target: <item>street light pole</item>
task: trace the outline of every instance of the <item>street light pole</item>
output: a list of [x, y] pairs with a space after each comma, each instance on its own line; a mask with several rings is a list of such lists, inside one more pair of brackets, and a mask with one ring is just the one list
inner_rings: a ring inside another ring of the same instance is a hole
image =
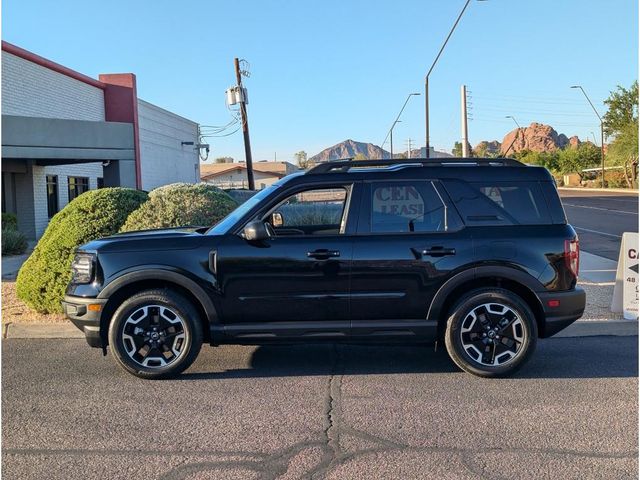
[[569, 87], [573, 89], [579, 88], [587, 100], [600, 122], [601, 138], [601, 175], [602, 177], [601, 184], [604, 189], [605, 185], [605, 170], [604, 131], [604, 124], [602, 118], [596, 109], [588, 96], [582, 86], [578, 85], [573, 86]]
[[472, 0], [466, 0], [466, 1], [456, 20], [448, 34], [425, 77], [425, 122], [426, 144], [426, 158], [430, 158], [430, 145], [429, 122], [429, 77], [454, 31], [468, 6]]
[[509, 115], [504, 118], [510, 118], [514, 121], [518, 128], [516, 135], [506, 151], [505, 151], [504, 155], [506, 158], [507, 153], [508, 153], [515, 142], [517, 140], [519, 132], [521, 128], [517, 121], [516, 121], [515, 117]]
[[383, 146], [386, 141], [390, 136], [390, 141], [391, 159], [393, 159], [393, 129], [397, 123], [401, 122], [400, 118], [408, 102], [412, 96], [419, 96], [421, 93], [410, 93], [404, 103], [398, 115], [392, 125], [387, 135], [382, 143]]

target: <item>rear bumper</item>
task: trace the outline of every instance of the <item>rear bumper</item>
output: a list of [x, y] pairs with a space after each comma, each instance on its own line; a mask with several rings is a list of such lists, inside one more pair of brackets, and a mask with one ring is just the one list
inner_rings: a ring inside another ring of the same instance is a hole
[[[539, 332], [541, 338], [545, 338], [550, 337], [567, 327], [582, 316], [586, 305], [586, 295], [584, 290], [580, 287], [576, 287], [572, 290], [563, 292], [550, 292], [538, 293], [545, 315], [545, 322], [541, 332]], [[557, 302], [557, 307], [553, 305]]]
[[[62, 303], [63, 311], [73, 324], [84, 333], [88, 344], [93, 347], [100, 348], [104, 346], [101, 338], [100, 327], [102, 310], [107, 301], [104, 299], [88, 298], [66, 295]], [[89, 310], [89, 305], [101, 305], [100, 311]]]

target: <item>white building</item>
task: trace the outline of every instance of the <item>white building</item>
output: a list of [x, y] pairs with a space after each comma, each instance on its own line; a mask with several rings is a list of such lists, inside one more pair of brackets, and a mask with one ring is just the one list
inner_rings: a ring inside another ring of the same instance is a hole
[[2, 212], [16, 213], [19, 229], [29, 238], [39, 238], [53, 215], [75, 197], [87, 190], [109, 186], [123, 186], [147, 190], [172, 182], [196, 182], [200, 181], [198, 142], [199, 125], [194, 122], [137, 98], [135, 74], [101, 74], [98, 80], [89, 77], [3, 41], [2, 46]]

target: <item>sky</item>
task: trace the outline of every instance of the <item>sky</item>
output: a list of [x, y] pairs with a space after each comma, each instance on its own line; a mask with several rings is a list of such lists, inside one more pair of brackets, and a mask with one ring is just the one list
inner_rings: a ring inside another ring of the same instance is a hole
[[[216, 0], [112, 0], [108, 2], [59, 0], [5, 0], [2, 4], [2, 39], [97, 79], [99, 73], [135, 72], [139, 97], [204, 125], [225, 126], [237, 115], [226, 106], [224, 91], [235, 84], [233, 57], [247, 60], [250, 77], [243, 79], [249, 95], [248, 118], [254, 160], [293, 160], [295, 151], [305, 150], [309, 156], [346, 139], [381, 144], [409, 93], [419, 92], [423, 95], [412, 97], [394, 131], [394, 151], [398, 152], [410, 137], [414, 145], [425, 143], [424, 77], [465, 0], [337, 0], [307, 1], [281, 0], [232, 2]], [[638, 78], [638, 4], [636, 0], [472, 0], [429, 79], [431, 145], [448, 152], [461, 137], [460, 86], [467, 85], [469, 101], [469, 139], [472, 146], [483, 140], [499, 140], [516, 125], [505, 115], [512, 115], [522, 127], [534, 121], [552, 125], [561, 134], [599, 141], [599, 121], [580, 91], [568, 87], [580, 83], [602, 115], [606, 110], [603, 102], [616, 85], [628, 86]], [[204, 140], [212, 146], [209, 160], [225, 155], [244, 161], [243, 137], [236, 124]]]

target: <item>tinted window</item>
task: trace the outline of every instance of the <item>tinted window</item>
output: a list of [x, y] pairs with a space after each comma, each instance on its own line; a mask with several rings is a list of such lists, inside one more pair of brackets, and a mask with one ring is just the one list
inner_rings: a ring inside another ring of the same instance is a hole
[[444, 182], [451, 198], [467, 225], [478, 225], [543, 224], [550, 223], [548, 209], [537, 182], [516, 182], [510, 181], [502, 182], [492, 181], [468, 183], [448, 180]]
[[58, 177], [54, 175], [46, 175], [47, 202], [48, 218], [52, 218], [58, 211]]
[[433, 184], [428, 181], [409, 181], [405, 182], [375, 182], [371, 184], [371, 232], [385, 233], [400, 232], [431, 232], [444, 231], [444, 220], [445, 214], [443, 204], [435, 190]]
[[68, 177], [69, 197], [70, 202], [81, 194], [89, 190], [89, 179], [86, 177]]
[[347, 195], [346, 188], [311, 189], [297, 193], [289, 197], [275, 208], [266, 220], [271, 223], [278, 236], [289, 235], [336, 235], [342, 233], [342, 221]]

